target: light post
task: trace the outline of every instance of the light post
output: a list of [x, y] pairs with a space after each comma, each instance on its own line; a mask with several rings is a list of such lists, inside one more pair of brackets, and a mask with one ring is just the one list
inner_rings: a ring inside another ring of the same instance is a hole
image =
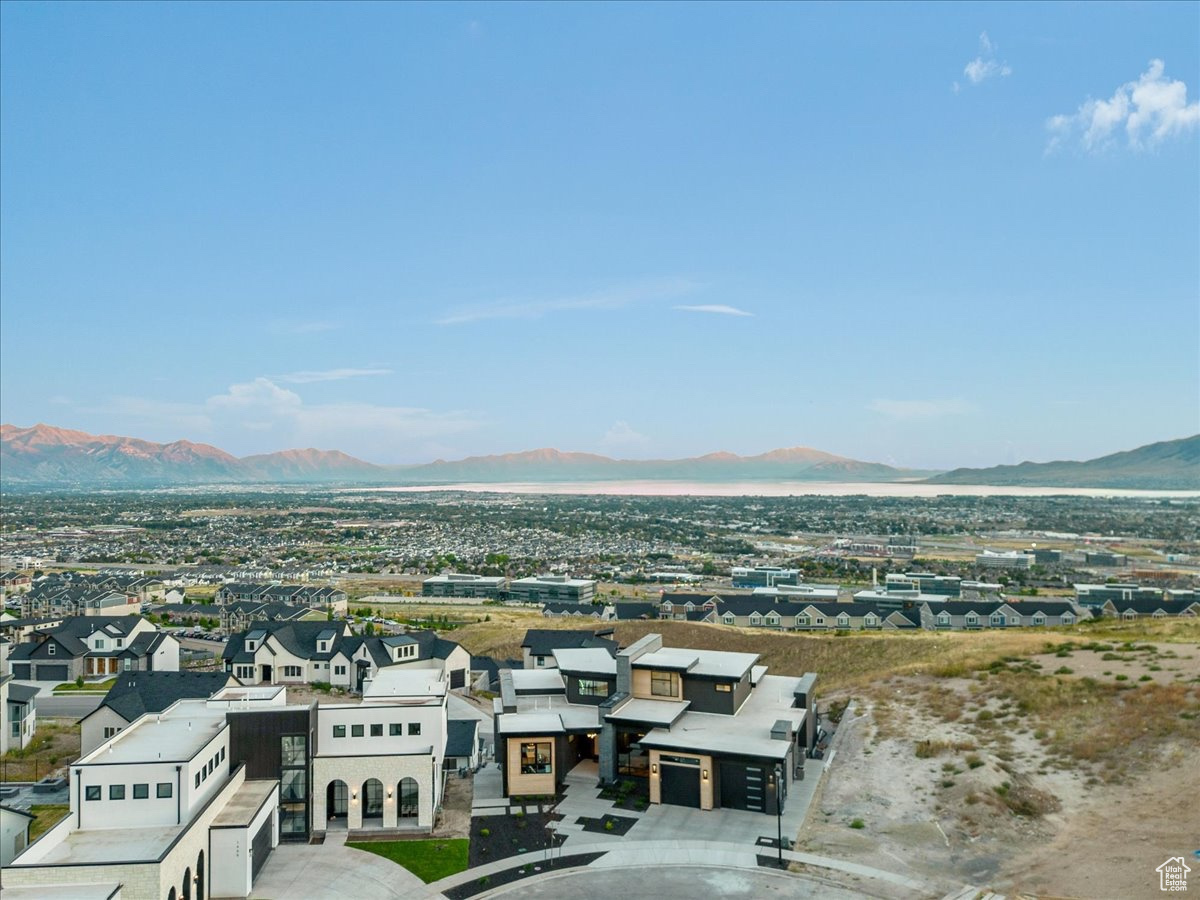
[[777, 764], [775, 768], [775, 796], [777, 811], [777, 844], [779, 867], [783, 868], [782, 845], [782, 826], [781, 822], [782, 804], [782, 767]]

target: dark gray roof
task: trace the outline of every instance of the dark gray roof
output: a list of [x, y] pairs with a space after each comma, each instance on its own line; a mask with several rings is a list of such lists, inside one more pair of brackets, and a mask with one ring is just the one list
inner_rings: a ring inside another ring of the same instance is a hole
[[618, 620], [655, 619], [659, 618], [659, 608], [657, 603], [627, 602], [625, 603], [618, 603], [614, 605], [615, 615]]
[[179, 699], [190, 698], [207, 698], [229, 682], [230, 676], [223, 672], [170, 672], [137, 671], [121, 673], [101, 704], [112, 709], [127, 721], [132, 721], [144, 713], [161, 712]]
[[563, 649], [596, 648], [606, 649], [614, 658], [618, 649], [617, 641], [597, 636], [593, 631], [584, 631], [549, 629], [528, 629], [521, 646], [528, 649], [531, 655], [540, 656], [552, 655], [555, 650]]
[[9, 701], [17, 703], [26, 703], [38, 694], [40, 689], [37, 686], [25, 685], [17, 683], [11, 683], [8, 689]]
[[477, 745], [476, 740], [478, 721], [473, 719], [463, 720], [452, 719], [447, 721], [447, 740], [444, 753], [445, 757], [467, 757], [473, 754]]
[[1198, 601], [1191, 599], [1172, 600], [1154, 599], [1140, 599], [1118, 600], [1114, 599], [1109, 601], [1113, 604], [1118, 614], [1128, 611], [1134, 612], [1140, 615], [1151, 615], [1155, 612], [1160, 610], [1167, 615], [1182, 615], [1195, 606], [1199, 609]]

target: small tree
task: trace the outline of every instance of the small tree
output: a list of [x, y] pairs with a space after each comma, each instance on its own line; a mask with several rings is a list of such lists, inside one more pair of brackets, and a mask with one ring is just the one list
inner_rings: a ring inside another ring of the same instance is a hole
[[79, 675], [75, 680], [75, 684], [77, 688], [82, 688], [84, 684], [84, 679], [82, 675]]

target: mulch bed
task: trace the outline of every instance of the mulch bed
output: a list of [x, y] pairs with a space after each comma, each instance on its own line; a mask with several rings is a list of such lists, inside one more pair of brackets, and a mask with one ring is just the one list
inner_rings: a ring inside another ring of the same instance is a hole
[[442, 893], [450, 900], [462, 900], [493, 889], [500, 886], [518, 881], [524, 878], [573, 867], [585, 866], [602, 857], [605, 853], [588, 853], [567, 855], [554, 859], [552, 863], [544, 861], [530, 862], [523, 866], [518, 865], [489, 876], [485, 876], [445, 890]]
[[[638, 818], [606, 815], [600, 819], [585, 817], [580, 817], [575, 821], [584, 827], [584, 831], [601, 834], [610, 834], [616, 836], [623, 836], [639, 821]], [[606, 826], [611, 823], [611, 828]]]
[[560, 845], [560, 841], [553, 831], [546, 829], [549, 823], [564, 818], [559, 814], [543, 812], [522, 815], [510, 814], [495, 816], [477, 816], [472, 818], [470, 838], [469, 868], [518, 855], [527, 851], [541, 850]]
[[599, 794], [599, 798], [613, 801], [613, 808], [634, 811], [644, 811], [649, 805], [649, 790], [648, 781], [641, 779], [626, 779], [619, 782], [602, 788]]

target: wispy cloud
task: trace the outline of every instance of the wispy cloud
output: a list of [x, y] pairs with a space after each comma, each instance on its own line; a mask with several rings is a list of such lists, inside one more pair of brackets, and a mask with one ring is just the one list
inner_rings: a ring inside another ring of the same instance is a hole
[[[975, 86], [993, 78], [1002, 78], [1011, 75], [1013, 69], [1005, 62], [999, 61], [996, 57], [996, 47], [985, 31], [980, 34], [979, 41], [979, 55], [965, 65], [963, 73], [970, 85]], [[953, 81], [952, 88], [957, 93], [961, 87], [959, 81]]]
[[393, 370], [388, 368], [339, 368], [335, 369], [316, 371], [301, 371], [272, 377], [273, 381], [292, 384], [301, 384], [336, 381], [362, 377], [384, 376], [393, 374]]
[[974, 411], [974, 406], [960, 399], [934, 399], [904, 400], [884, 399], [880, 398], [872, 401], [867, 408], [888, 418], [898, 421], [908, 421], [934, 419], [948, 416], [968, 414]]
[[503, 301], [460, 308], [434, 320], [437, 325], [458, 325], [497, 319], [537, 319], [556, 312], [592, 310], [615, 310], [646, 301], [667, 299], [692, 293], [698, 286], [688, 280], [675, 278], [635, 283], [586, 294], [541, 300]]
[[625, 421], [619, 420], [610, 427], [602, 438], [602, 443], [607, 446], [627, 446], [643, 444], [647, 442], [648, 438], [634, 429]]
[[713, 314], [731, 316], [752, 317], [753, 313], [729, 305], [719, 304], [704, 304], [700, 305], [676, 305], [673, 309], [689, 312]]
[[163, 428], [168, 426], [191, 437], [244, 444], [249, 433], [255, 435], [253, 443], [261, 448], [274, 449], [309, 446], [335, 447], [384, 461], [418, 448], [423, 452], [429, 442], [473, 430], [482, 423], [474, 414], [460, 410], [439, 412], [420, 407], [382, 405], [360, 402], [306, 403], [299, 394], [269, 378], [263, 377], [231, 385], [226, 391], [196, 403], [166, 402], [136, 397], [113, 397], [102, 409]]
[[1075, 141], [1087, 152], [1099, 152], [1113, 145], [1119, 129], [1124, 129], [1129, 147], [1135, 150], [1153, 148], [1170, 137], [1184, 133], [1200, 125], [1200, 102], [1187, 103], [1187, 85], [1181, 80], [1170, 80], [1164, 76], [1165, 67], [1162, 60], [1154, 59], [1138, 80], [1121, 84], [1108, 100], [1087, 99], [1073, 114], [1056, 115], [1047, 120], [1047, 128], [1050, 134], [1046, 150], [1049, 154]]
[[267, 329], [270, 333], [278, 335], [302, 335], [322, 333], [332, 331], [342, 327], [337, 323], [324, 320], [294, 321], [278, 320], [268, 324]]

